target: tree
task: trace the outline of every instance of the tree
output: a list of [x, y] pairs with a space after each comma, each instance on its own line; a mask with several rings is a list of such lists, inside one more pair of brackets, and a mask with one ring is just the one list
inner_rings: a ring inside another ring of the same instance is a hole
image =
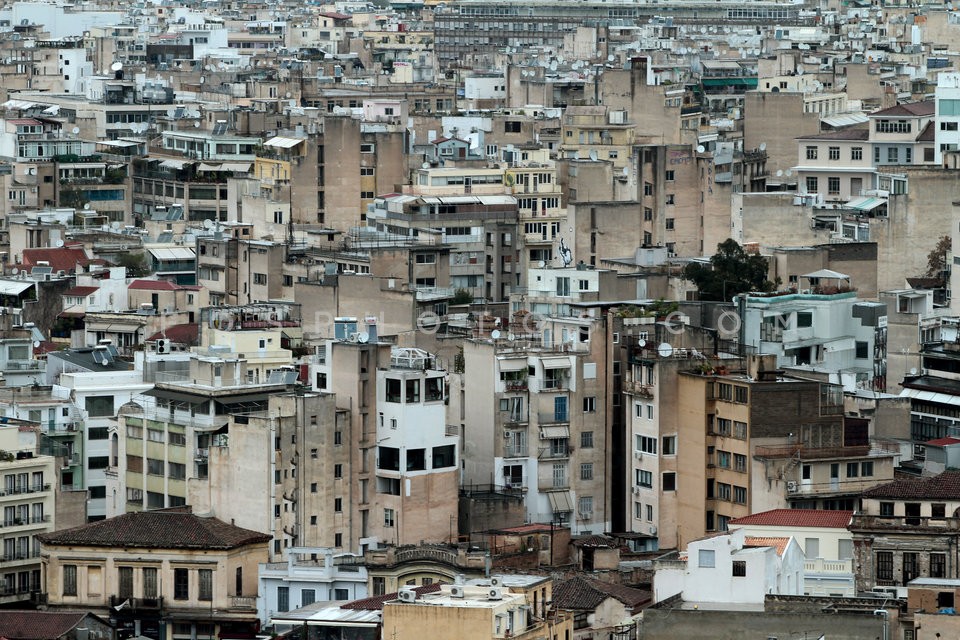
[[758, 254], [748, 254], [734, 239], [729, 239], [717, 245], [717, 252], [711, 257], [709, 266], [699, 262], [689, 263], [683, 270], [684, 279], [692, 281], [698, 289], [700, 299], [706, 301], [729, 301], [738, 294], [754, 291], [766, 292], [774, 290], [775, 284], [768, 279], [768, 264], [766, 258]]
[[464, 305], [471, 304], [474, 300], [474, 296], [468, 289], [462, 288], [457, 288], [455, 292], [450, 304], [453, 305]]
[[928, 262], [925, 277], [937, 279], [940, 287], [945, 286], [944, 278], [948, 263], [948, 257], [952, 250], [952, 238], [948, 235], [944, 235], [938, 241], [935, 247], [928, 255]]
[[115, 266], [119, 266], [126, 267], [126, 276], [136, 278], [150, 275], [152, 272], [144, 254], [142, 253], [123, 253], [116, 256], [113, 261]]

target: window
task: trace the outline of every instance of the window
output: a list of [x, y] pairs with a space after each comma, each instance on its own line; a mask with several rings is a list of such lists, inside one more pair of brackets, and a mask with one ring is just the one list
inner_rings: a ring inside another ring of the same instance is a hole
[[643, 487], [652, 488], [652, 472], [643, 470], [637, 470], [636, 475], [636, 482], [639, 487]]
[[734, 389], [735, 394], [734, 401], [738, 403], [748, 403], [748, 391], [747, 387], [741, 386], [735, 386]]
[[173, 446], [186, 446], [186, 439], [185, 434], [181, 433], [171, 432], [168, 435], [169, 440], [169, 444]]
[[168, 465], [168, 476], [172, 479], [184, 480], [186, 477], [186, 468], [185, 464], [169, 462]]
[[840, 156], [840, 147], [830, 146], [828, 149], [828, 154], [829, 160], [839, 160]]
[[667, 472], [662, 474], [662, 491], [676, 491], [676, 474], [673, 472]]
[[[812, 323], [813, 317], [812, 312], [798, 312], [796, 316], [796, 324], [797, 328], [807, 328], [812, 327]], [[792, 281], [796, 282], [795, 276], [791, 276]]]
[[734, 454], [734, 471], [745, 473], [747, 470], [747, 456], [742, 454]]
[[816, 193], [818, 190], [818, 177], [808, 176], [805, 181], [807, 193]]
[[114, 415], [114, 396], [89, 396], [85, 398], [85, 409], [90, 417], [106, 417]]
[[133, 588], [133, 567], [118, 567], [118, 596], [121, 598], [130, 598], [134, 597]]
[[743, 422], [739, 421], [734, 421], [733, 437], [738, 439], [745, 440], [747, 437], [747, 424]]
[[277, 612], [284, 612], [289, 611], [289, 587], [277, 587]]
[[662, 455], [676, 455], [676, 436], [664, 436], [662, 439]]
[[698, 552], [698, 568], [715, 568], [715, 550], [710, 550], [700, 549]]
[[335, 479], [339, 479], [343, 477], [342, 470], [342, 464], [335, 464], [334, 467], [334, 477]]
[[584, 413], [592, 413], [596, 412], [596, 397], [592, 396], [588, 397], [583, 397], [583, 409]]
[[187, 600], [189, 597], [189, 573], [187, 568], [174, 568], [174, 600]]
[[879, 506], [880, 506], [880, 516], [890, 517], [894, 516], [894, 502], [881, 502]]
[[267, 278], [266, 274], [260, 273], [254, 273], [254, 285], [267, 285]]
[[371, 143], [362, 143], [360, 146], [360, 153], [366, 154], [368, 153], [370, 154], [375, 153], [375, 144]]
[[738, 486], [733, 486], [733, 502], [740, 504], [746, 504], [747, 500], [747, 493], [746, 488]]
[[153, 567], [146, 567], [142, 569], [143, 585], [143, 594], [144, 598], [158, 598], [158, 585], [157, 581], [158, 575], [158, 569]]
[[237, 567], [235, 574], [235, 595], [239, 597], [243, 597], [243, 567]]
[[668, 230], [674, 230], [675, 228], [675, 219], [673, 218], [666, 218], [665, 221], [665, 229]]
[[375, 167], [360, 167], [360, 176], [375, 176]]
[[855, 345], [856, 359], [867, 359], [869, 356], [869, 343], [865, 341], [856, 341]]
[[593, 509], [593, 496], [583, 496], [578, 499], [578, 514], [582, 517], [592, 517]]
[[213, 573], [211, 569], [198, 569], [199, 587], [199, 595], [198, 599], [202, 601], [211, 601], [213, 598], [212, 590], [213, 592], [212, 573]]
[[828, 192], [831, 194], [840, 194], [840, 177], [828, 177]]
[[77, 596], [77, 565], [63, 565], [63, 596]]
[[851, 147], [851, 160], [856, 161], [862, 160], [863, 154], [863, 147]]
[[946, 555], [941, 553], [931, 553], [929, 559], [929, 572], [931, 578], [942, 578], [946, 577]]
[[806, 152], [806, 160], [816, 160], [818, 157], [818, 146], [807, 146], [805, 150]]
[[582, 463], [580, 466], [580, 479], [586, 481], [593, 480], [593, 463]]
[[738, 561], [736, 560], [732, 562], [732, 577], [746, 577], [746, 561]]
[[395, 519], [395, 513], [393, 509], [389, 508], [384, 508], [384, 526], [389, 528], [390, 527], [394, 527]]
[[665, 197], [665, 204], [668, 205], [674, 205], [675, 203], [675, 194], [666, 194]]
[[657, 452], [657, 438], [638, 435], [636, 437], [636, 450], [643, 453], [656, 454]]
[[372, 191], [361, 191], [360, 194], [360, 198], [363, 199], [371, 199], [375, 198], [375, 193]]
[[593, 448], [593, 431], [585, 431], [580, 433], [580, 448]]
[[887, 150], [887, 163], [897, 163], [899, 160], [899, 148], [895, 147], [889, 147]]
[[301, 606], [307, 606], [315, 602], [316, 594], [314, 589], [301, 589]]
[[941, 520], [945, 519], [946, 505], [943, 503], [932, 503], [931, 506], [931, 519]]

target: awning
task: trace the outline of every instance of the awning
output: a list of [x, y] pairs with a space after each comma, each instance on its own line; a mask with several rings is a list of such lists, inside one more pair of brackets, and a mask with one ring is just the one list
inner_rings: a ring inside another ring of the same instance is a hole
[[851, 279], [848, 275], [828, 269], [821, 269], [810, 273], [802, 275], [801, 277], [806, 278], [830, 279], [847, 280]]
[[540, 427], [540, 435], [541, 439], [547, 439], [570, 438], [570, 427], [561, 425], [559, 426], [546, 426]]
[[573, 511], [573, 503], [570, 492], [566, 490], [562, 491], [549, 492], [547, 495], [552, 509], [554, 513], [561, 512], [569, 512]]
[[543, 367], [546, 369], [551, 369], [570, 368], [570, 362], [568, 358], [542, 358]]
[[124, 140], [102, 140], [97, 143], [105, 146], [125, 148], [130, 147], [134, 147], [140, 144], [134, 141]]
[[158, 388], [154, 388], [143, 392], [143, 395], [181, 402], [185, 402], [197, 404], [207, 401], [208, 397], [195, 395]]
[[902, 390], [900, 396], [919, 400], [937, 404], [943, 404], [955, 406], [960, 406], [960, 396], [923, 390], [906, 388]]
[[35, 284], [33, 281], [11, 280], [0, 280], [0, 295], [7, 295], [14, 296], [19, 295]]
[[526, 359], [513, 359], [509, 360], [505, 359], [501, 359], [499, 362], [499, 369], [504, 372], [509, 371], [519, 371], [526, 370], [528, 365]]
[[865, 196], [849, 201], [845, 206], [845, 208], [861, 211], [871, 211], [881, 206], [885, 206], [887, 203], [887, 199], [869, 196]]
[[273, 394], [273, 391], [266, 391], [262, 393], [252, 394], [244, 394], [232, 396], [227, 396], [219, 395], [215, 398], [218, 403], [225, 405], [252, 403], [263, 403], [268, 402], [269, 396]]
[[109, 333], [134, 333], [141, 329], [143, 325], [137, 324], [122, 323], [106, 321], [91, 321], [86, 324], [86, 330], [91, 331]]
[[196, 163], [188, 160], [165, 159], [160, 162], [161, 167], [171, 168], [179, 170]]
[[220, 163], [201, 163], [198, 168], [198, 172], [223, 172], [227, 171], [234, 172], [248, 172], [252, 166], [252, 162], [224, 162]]
[[148, 248], [147, 249], [158, 261], [181, 260], [193, 260], [196, 256], [192, 248], [184, 247], [160, 248]]
[[298, 138], [294, 138], [278, 136], [270, 139], [264, 142], [264, 146], [267, 146], [287, 149], [292, 148], [304, 141]]

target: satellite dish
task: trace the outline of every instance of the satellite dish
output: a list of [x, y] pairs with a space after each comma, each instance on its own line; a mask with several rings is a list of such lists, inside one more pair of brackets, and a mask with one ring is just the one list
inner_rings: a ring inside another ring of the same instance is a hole
[[288, 91], [287, 93], [286, 91], [285, 97], [288, 99], [292, 97], [292, 93]]
[[204, 219], [202, 223], [204, 228], [206, 229], [210, 229], [214, 226], [212, 220], [208, 219]]
[[646, 345], [646, 340], [644, 339], [640, 339], [638, 342], [638, 346], [643, 347], [647, 346]]
[[33, 343], [33, 347], [35, 348], [39, 348], [41, 344], [41, 342], [39, 341], [34, 341]]
[[550, 70], [555, 72], [558, 68], [558, 64], [557, 61], [551, 61], [550, 66]]
[[19, 273], [19, 269], [15, 268], [13, 268], [11, 273], [13, 274], [11, 275], [18, 275]]
[[202, 86], [205, 82], [205, 76], [200, 76], [199, 81], [199, 82]]
[[56, 248], [60, 248], [64, 246], [64, 241], [61, 239], [57, 239], [55, 243]]
[[589, 155], [590, 160], [595, 161], [599, 160], [598, 159], [598, 155], [596, 150], [590, 150]]
[[607, 60], [608, 62], [612, 62], [615, 60], [615, 56], [613, 54], [609, 54], [611, 55], [608, 55]]
[[424, 169], [428, 169], [430, 168], [430, 164], [429, 162], [425, 162], [420, 166]]
[[803, 67], [797, 67], [796, 72], [797, 75], [802, 75], [804, 74], [804, 70]]
[[788, 169], [785, 171], [785, 175], [789, 177], [790, 176], [792, 175], [792, 170]]
[[198, 120], [196, 123], [195, 121], [193, 125], [195, 129], [200, 127], [200, 123]]
[[357, 341], [360, 343], [366, 343], [368, 342], [370, 337], [368, 333], [366, 332], [362, 332], [357, 335]]
[[92, 207], [90, 207], [90, 203], [88, 202], [89, 203], [85, 203], [83, 208], [86, 210], [88, 210]]
[[118, 221], [113, 221], [110, 225], [112, 229], [117, 230], [121, 227], [121, 223]]
[[673, 353], [673, 347], [668, 343], [661, 343], [658, 348], [658, 356], [665, 358], [669, 358]]
[[490, 335], [495, 340], [499, 339], [501, 336], [501, 332], [498, 330], [493, 330]]
[[123, 64], [121, 62], [117, 61], [111, 65], [110, 69], [113, 71], [119, 71], [123, 68]]
[[915, 375], [917, 374], [917, 370], [915, 367], [910, 369], [910, 375]]
[[784, 172], [782, 171], [784, 170], [778, 170], [776, 173], [777, 177], [782, 177]]
[[76, 135], [79, 134], [80, 130], [80, 128], [75, 126], [75, 127], [72, 128], [72, 134]]
[[516, 338], [515, 334], [511, 333], [508, 333], [507, 337], [508, 341], [514, 341]]
[[704, 153], [706, 149], [705, 148], [703, 145], [699, 145], [696, 149], [697, 153]]
[[761, 152], [766, 150], [766, 144], [767, 143], [763, 142], [759, 144], [759, 149]]
[[543, 268], [545, 268], [546, 264], [547, 263], [543, 260], [540, 260], [538, 263], [538, 267], [542, 269]]

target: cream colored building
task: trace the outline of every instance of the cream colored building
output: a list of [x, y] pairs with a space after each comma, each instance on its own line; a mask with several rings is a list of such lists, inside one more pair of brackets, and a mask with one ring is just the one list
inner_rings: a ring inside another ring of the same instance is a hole
[[4, 479], [0, 490], [0, 539], [3, 545], [0, 551], [0, 603], [6, 604], [25, 601], [41, 591], [41, 572], [38, 536], [53, 531], [55, 526], [55, 484], [56, 480], [55, 457], [47, 455], [37, 455], [38, 432], [31, 430], [22, 430], [19, 424], [0, 425], [0, 475]]
[[82, 609], [114, 618], [125, 628], [165, 628], [164, 640], [208, 634], [218, 637], [224, 632], [253, 633], [258, 626], [256, 605], [259, 563], [267, 561], [269, 535], [237, 527], [215, 518], [196, 515], [186, 509], [132, 513], [43, 536], [41, 554], [44, 570], [44, 589], [50, 609]]

